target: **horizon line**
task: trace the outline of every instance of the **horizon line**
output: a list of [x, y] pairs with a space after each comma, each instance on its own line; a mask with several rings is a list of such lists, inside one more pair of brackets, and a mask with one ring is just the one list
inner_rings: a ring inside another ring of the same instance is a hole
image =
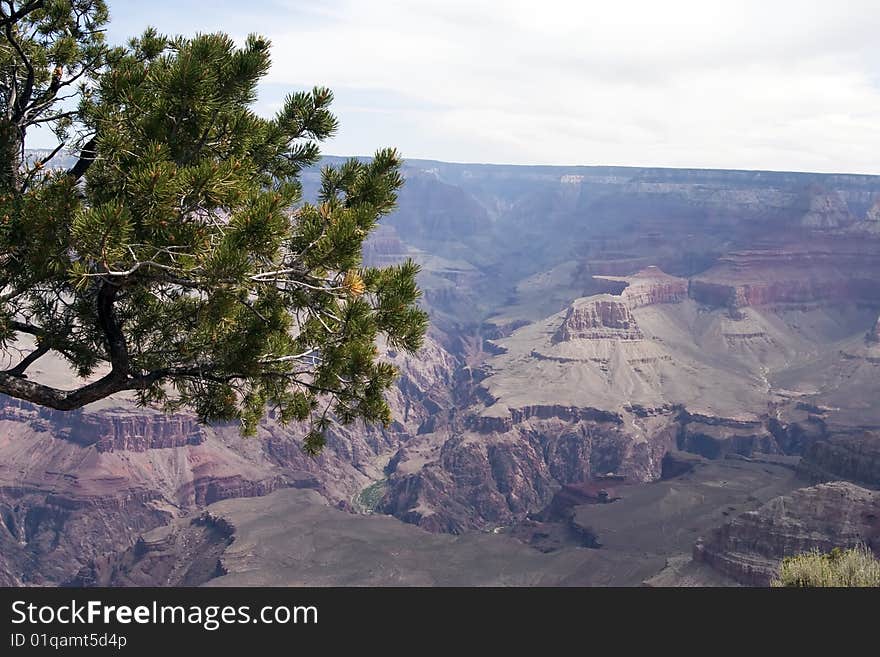
[[[793, 174], [797, 175], [852, 176], [880, 178], [880, 173], [871, 173], [848, 171], [832, 171], [777, 169], [724, 168], [720, 167], [693, 166], [652, 165], [610, 164], [549, 164], [461, 161], [455, 161], [436, 159], [424, 157], [410, 157], [402, 156], [404, 163], [416, 161], [461, 166], [517, 167], [528, 168], [583, 169], [628, 169], [714, 172], [745, 173]], [[351, 159], [371, 159], [374, 155], [342, 155], [326, 153], [321, 155], [322, 158]]]
[[[732, 167], [732, 168], [697, 166], [612, 164], [550, 164], [458, 161], [435, 159], [427, 157], [403, 157], [404, 165], [408, 162], [422, 162], [460, 166], [537, 168], [552, 169], [629, 169], [732, 173], [813, 175], [828, 176], [842, 176], [872, 178], [880, 178], [880, 173], [871, 173], [848, 171], [825, 171], [809, 170], [742, 168]], [[374, 155], [351, 154], [345, 155], [322, 153], [320, 158], [349, 159], [370, 160]], [[38, 147], [34, 148], [26, 148], [24, 152], [51, 151], [51, 147]], [[65, 149], [59, 152], [75, 156], [76, 152]]]

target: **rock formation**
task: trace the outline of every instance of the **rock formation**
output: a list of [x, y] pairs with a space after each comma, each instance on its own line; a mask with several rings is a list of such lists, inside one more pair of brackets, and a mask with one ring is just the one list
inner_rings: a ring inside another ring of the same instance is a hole
[[265, 494], [288, 482], [281, 469], [253, 454], [231, 448], [214, 428], [193, 433], [193, 418], [166, 417], [161, 414], [125, 411], [86, 414], [73, 424], [58, 414], [18, 403], [15, 414], [0, 421], [0, 519], [0, 536], [6, 543], [3, 550], [12, 582], [23, 584], [46, 584], [60, 581], [88, 559], [129, 544], [139, 533], [163, 524], [192, 507], [227, 498]]
[[552, 344], [574, 340], [589, 340], [606, 338], [624, 340], [637, 340], [643, 337], [626, 303], [621, 298], [615, 298], [610, 295], [601, 295], [578, 300], [572, 304], [568, 310], [565, 318], [551, 340]]
[[[407, 443], [389, 463], [387, 488], [380, 509], [430, 530], [460, 532], [469, 529], [507, 525], [548, 504], [557, 486], [587, 481], [592, 477], [614, 473], [632, 481], [649, 481], [660, 477], [662, 457], [675, 443], [678, 432], [677, 410], [656, 397], [643, 407], [618, 402], [592, 408], [588, 396], [570, 397], [555, 395], [551, 386], [544, 390], [528, 384], [513, 398], [493, 386], [501, 377], [498, 373], [477, 384], [486, 407], [476, 403], [464, 420], [445, 431], [429, 434]], [[528, 342], [528, 361], [539, 358], [567, 371], [580, 362], [586, 367], [607, 370], [626, 357], [634, 368], [660, 361], [665, 357], [650, 346], [638, 346], [644, 338], [631, 308], [682, 301], [687, 283], [652, 268], [633, 277], [613, 281], [621, 284], [621, 295], [603, 294], [580, 299], [536, 330], [542, 336], [542, 343]], [[518, 330], [509, 339], [499, 340], [499, 359], [520, 359], [523, 350], [517, 346]], [[549, 384], [545, 375], [538, 380]]]
[[597, 283], [603, 281], [621, 283], [624, 287], [619, 293], [625, 300], [629, 308], [637, 308], [661, 304], [678, 303], [687, 297], [688, 289], [688, 283], [686, 279], [666, 274], [659, 267], [651, 265], [631, 276], [620, 277], [598, 276], [594, 277]]
[[[206, 505], [258, 502], [256, 496], [295, 496], [308, 487], [342, 509], [383, 512], [432, 531], [469, 534], [470, 529], [514, 531], [564, 490], [589, 490], [609, 475], [623, 479], [632, 500], [664, 477], [664, 456], [676, 448], [699, 454], [717, 466], [749, 462], [758, 476], [780, 476], [803, 454], [799, 472], [813, 481], [844, 478], [875, 486], [880, 352], [880, 178], [866, 176], [602, 167], [507, 167], [411, 161], [397, 212], [386, 219], [364, 248], [364, 265], [381, 267], [410, 257], [420, 264], [423, 300], [432, 317], [433, 334], [418, 357], [386, 351], [403, 375], [389, 396], [394, 420], [388, 429], [354, 427], [332, 430], [321, 458], [307, 458], [298, 447], [303, 427], [283, 427], [270, 418], [252, 441], [239, 439], [236, 427], [200, 427], [190, 416], [165, 416], [134, 408], [124, 398], [67, 415], [4, 399], [0, 405], [0, 584], [53, 584], [67, 579], [85, 564], [95, 564], [95, 581], [137, 583], [153, 568], [164, 583], [205, 581], [227, 549], [225, 529], [192, 522]], [[313, 196], [319, 183], [317, 170], [304, 172], [305, 195]], [[691, 527], [697, 501], [670, 525]], [[418, 536], [417, 545], [442, 545], [444, 538]], [[184, 537], [195, 548], [175, 564]], [[702, 497], [721, 486], [722, 479], [700, 488]], [[283, 506], [272, 503], [259, 513], [280, 513]], [[631, 503], [625, 498], [592, 515]], [[538, 536], [545, 528], [530, 527], [522, 535]], [[730, 468], [730, 477], [745, 477], [742, 469]], [[784, 463], [775, 470], [756, 461]], [[617, 546], [606, 538], [605, 555]]]
[[473, 528], [485, 529], [509, 524], [548, 504], [559, 484], [587, 481], [594, 476], [615, 473], [626, 479], [644, 481], [659, 477], [663, 455], [674, 444], [675, 430], [664, 423], [666, 418], [648, 420], [645, 424], [651, 431], [651, 441], [627, 431], [619, 417], [588, 409], [535, 407], [530, 409], [515, 409], [508, 417], [476, 417], [471, 427], [460, 434], [421, 436], [399, 452], [389, 464], [387, 491], [380, 508], [386, 512], [430, 530], [458, 533]]
[[0, 408], [0, 421], [24, 424], [37, 431], [54, 430], [58, 437], [85, 447], [94, 446], [98, 453], [120, 451], [143, 452], [150, 450], [201, 444], [205, 440], [206, 432], [193, 415], [175, 415], [167, 416], [143, 410], [119, 408], [100, 414], [85, 412], [67, 413], [39, 407], [19, 400], [7, 398]]
[[714, 569], [746, 585], [767, 586], [776, 575], [782, 558], [816, 549], [826, 552], [835, 547], [849, 547], [864, 543], [880, 554], [880, 493], [843, 482], [832, 482], [798, 490], [770, 501], [757, 510], [742, 514], [696, 543], [693, 553], [693, 560], [710, 565]]
[[823, 439], [812, 442], [805, 451], [800, 463], [800, 472], [808, 479], [814, 481], [825, 481], [843, 479], [874, 488], [880, 488], [880, 431], [865, 431], [853, 433], [835, 433]]
[[811, 185], [805, 193], [807, 210], [801, 220], [801, 225], [807, 228], [820, 229], [837, 228], [852, 222], [853, 218], [845, 201], [839, 193], [828, 190], [818, 185]]
[[691, 280], [690, 295], [698, 302], [709, 306], [741, 308], [747, 306], [764, 306], [780, 304], [853, 303], [880, 304], [880, 262], [876, 256], [878, 245], [877, 241], [838, 236], [824, 236], [805, 243], [781, 244], [758, 250], [732, 252], [719, 259], [713, 267]]
[[452, 383], [453, 359], [430, 338], [418, 357], [387, 351], [387, 357], [404, 373], [389, 396], [396, 420], [389, 429], [336, 428], [328, 436], [328, 447], [317, 460], [304, 455], [298, 442], [306, 427], [282, 427], [270, 419], [261, 425], [255, 438], [241, 439], [236, 426], [200, 426], [193, 416], [163, 414], [133, 407], [120, 399], [114, 407], [66, 414], [8, 399], [0, 409], [0, 508], [1, 582], [10, 585], [59, 583], [91, 560], [129, 546], [140, 534], [200, 507], [225, 499], [265, 495], [281, 487], [310, 487], [336, 502], [345, 502], [381, 474], [382, 454], [390, 454], [448, 404], [445, 396]]

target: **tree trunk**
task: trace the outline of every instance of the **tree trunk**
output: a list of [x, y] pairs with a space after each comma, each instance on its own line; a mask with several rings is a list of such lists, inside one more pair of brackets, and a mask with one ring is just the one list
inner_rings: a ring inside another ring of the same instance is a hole
[[21, 136], [18, 127], [6, 119], [0, 119], [0, 160], [0, 192], [6, 194], [19, 192], [21, 185], [21, 170], [22, 164], [21, 160], [22, 146]]

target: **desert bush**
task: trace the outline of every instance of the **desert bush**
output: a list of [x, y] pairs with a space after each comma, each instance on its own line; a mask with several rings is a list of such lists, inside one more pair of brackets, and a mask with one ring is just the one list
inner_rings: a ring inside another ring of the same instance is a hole
[[778, 579], [772, 582], [772, 586], [787, 587], [880, 587], [880, 562], [874, 556], [869, 548], [863, 545], [850, 549], [836, 548], [826, 554], [817, 550], [784, 559], [781, 565]]

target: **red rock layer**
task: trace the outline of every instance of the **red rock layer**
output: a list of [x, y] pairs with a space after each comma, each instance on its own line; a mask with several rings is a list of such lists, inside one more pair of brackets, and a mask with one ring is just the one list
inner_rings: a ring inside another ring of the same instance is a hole
[[655, 280], [652, 284], [632, 286], [625, 291], [624, 295], [629, 302], [631, 308], [635, 308], [660, 304], [676, 303], [687, 297], [688, 291], [688, 284], [686, 280], [672, 277]]
[[675, 303], [680, 302], [688, 296], [688, 283], [687, 279], [669, 275], [656, 266], [651, 265], [629, 277], [599, 276], [593, 276], [593, 285], [597, 293], [604, 293], [621, 296], [626, 302], [630, 309], [660, 304]]
[[827, 236], [799, 244], [731, 253], [719, 260], [714, 267], [690, 281], [689, 295], [697, 301], [706, 305], [736, 307], [782, 304], [798, 304], [828, 301], [836, 303], [880, 303], [880, 240], [868, 238], [859, 239]]

